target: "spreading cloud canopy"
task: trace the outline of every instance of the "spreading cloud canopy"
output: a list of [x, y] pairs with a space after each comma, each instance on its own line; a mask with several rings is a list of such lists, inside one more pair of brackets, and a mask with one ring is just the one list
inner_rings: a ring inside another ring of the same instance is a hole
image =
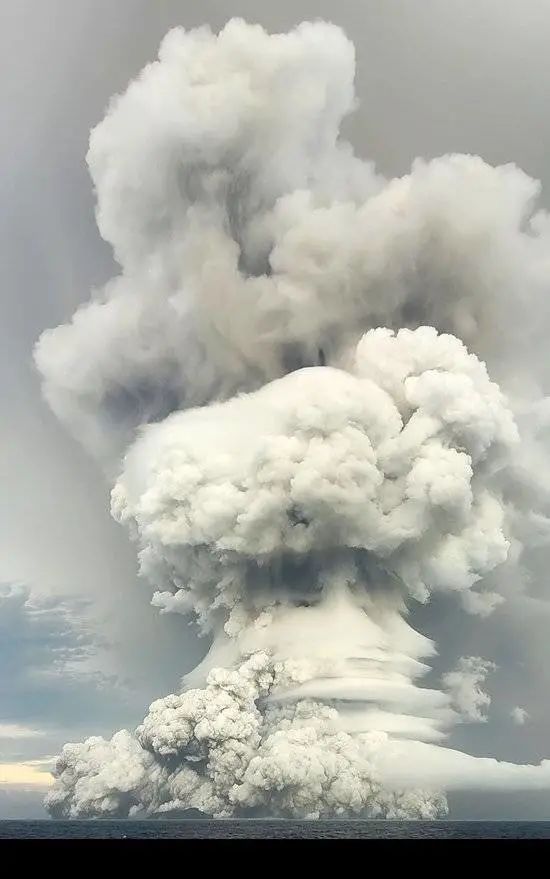
[[[455, 592], [471, 614], [487, 615], [523, 589], [521, 572], [546, 549], [550, 538], [550, 498], [545, 444], [548, 431], [548, 368], [542, 344], [548, 313], [550, 221], [537, 206], [539, 184], [513, 165], [492, 167], [476, 156], [450, 155], [428, 162], [417, 160], [406, 176], [386, 181], [339, 136], [341, 122], [354, 107], [354, 48], [339, 28], [319, 21], [276, 36], [236, 19], [220, 31], [175, 29], [165, 37], [156, 60], [117, 98], [91, 136], [88, 163], [98, 198], [97, 222], [122, 271], [75, 313], [71, 322], [43, 333], [34, 352], [46, 398], [57, 415], [99, 459], [113, 484], [112, 512], [137, 542], [141, 571], [155, 587], [154, 603], [165, 611], [192, 612], [213, 636], [211, 651], [179, 694], [154, 703], [138, 730], [65, 747], [49, 804], [55, 814], [115, 814], [192, 807], [217, 815], [264, 807], [292, 815], [346, 814], [440, 815], [446, 789], [549, 789], [549, 763], [529, 767], [473, 757], [435, 743], [457, 719], [479, 720], [489, 699], [478, 686], [491, 665], [482, 658], [467, 657], [443, 679], [447, 692], [417, 686], [435, 646], [404, 621], [405, 603]], [[346, 619], [354, 642], [335, 633]]]

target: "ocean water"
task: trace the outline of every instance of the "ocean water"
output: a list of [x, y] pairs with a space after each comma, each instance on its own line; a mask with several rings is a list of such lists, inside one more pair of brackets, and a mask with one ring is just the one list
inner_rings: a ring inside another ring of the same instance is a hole
[[550, 839], [550, 821], [426, 821], [338, 820], [312, 821], [290, 820], [178, 820], [107, 820], [71, 821], [49, 820], [0, 820], [0, 839], [243, 839], [482, 839]]

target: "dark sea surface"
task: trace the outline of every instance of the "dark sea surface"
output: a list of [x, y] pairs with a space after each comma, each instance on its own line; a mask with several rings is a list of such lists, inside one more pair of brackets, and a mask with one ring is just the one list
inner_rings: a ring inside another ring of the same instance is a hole
[[338, 820], [312, 821], [290, 820], [181, 820], [104, 820], [100, 821], [12, 820], [0, 820], [0, 839], [231, 839], [472, 839], [550, 839], [550, 821], [426, 821]]

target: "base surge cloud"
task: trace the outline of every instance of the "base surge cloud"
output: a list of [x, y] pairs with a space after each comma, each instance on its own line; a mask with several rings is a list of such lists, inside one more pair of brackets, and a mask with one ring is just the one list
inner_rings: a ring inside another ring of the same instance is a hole
[[503, 588], [550, 540], [550, 482], [545, 444], [550, 426], [544, 335], [550, 300], [550, 218], [535, 206], [540, 186], [515, 166], [491, 167], [476, 156], [453, 155], [414, 163], [410, 175], [386, 181], [338, 135], [342, 120], [354, 107], [354, 47], [338, 27], [325, 23], [303, 24], [290, 33], [273, 35], [235, 19], [221, 31], [175, 29], [165, 37], [158, 56], [111, 106], [91, 135], [88, 163], [97, 194], [99, 230], [114, 250], [122, 272], [76, 312], [70, 323], [44, 333], [34, 351], [46, 398], [56, 414], [99, 461], [112, 485], [112, 513], [136, 543], [141, 574], [153, 585], [152, 604], [162, 612], [191, 615], [212, 644], [202, 663], [182, 681], [181, 692], [158, 699], [137, 730], [64, 746], [46, 804], [53, 815], [70, 817], [178, 813], [191, 809], [215, 816], [258, 814], [304, 817], [340, 815], [432, 819], [447, 813], [446, 793], [455, 790], [550, 790], [550, 761], [533, 767], [469, 756], [445, 745], [455, 723], [484, 721], [491, 700], [481, 687], [494, 666], [487, 658], [464, 656], [434, 690], [420, 684], [436, 645], [406, 622], [407, 606], [443, 592], [456, 596], [455, 611], [487, 616], [506, 599]]

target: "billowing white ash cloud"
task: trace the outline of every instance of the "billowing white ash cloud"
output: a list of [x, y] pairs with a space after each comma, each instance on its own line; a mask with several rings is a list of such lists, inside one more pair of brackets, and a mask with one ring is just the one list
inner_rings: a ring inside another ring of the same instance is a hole
[[92, 132], [88, 162], [98, 196], [98, 225], [121, 266], [121, 274], [77, 311], [71, 323], [43, 333], [35, 354], [46, 398], [59, 417], [99, 460], [112, 482], [112, 512], [137, 544], [141, 574], [154, 586], [153, 604], [164, 612], [192, 614], [212, 644], [202, 663], [182, 682], [182, 692], [157, 700], [137, 730], [65, 746], [47, 804], [54, 815], [123, 815], [193, 809], [216, 816], [257, 813], [313, 817], [340, 814], [397, 817], [437, 817], [446, 811], [445, 792], [457, 789], [550, 789], [550, 764], [517, 765], [469, 756], [445, 746], [445, 736], [456, 722], [483, 720], [490, 701], [480, 686], [493, 664], [483, 657], [463, 657], [438, 690], [419, 685], [436, 646], [405, 621], [407, 602], [426, 602], [434, 592], [456, 593], [457, 611], [488, 615], [502, 600], [515, 574], [550, 538], [550, 500], [544, 444], [549, 422], [542, 338], [550, 299], [550, 221], [535, 205], [539, 185], [513, 166], [492, 168], [477, 157], [457, 155], [415, 164], [406, 177], [385, 181], [339, 137], [340, 122], [354, 107], [354, 48], [341, 31], [328, 23], [304, 24], [289, 34], [273, 35], [234, 19], [216, 36], [207, 29], [169, 32], [155, 61], [111, 104], [104, 121]]

